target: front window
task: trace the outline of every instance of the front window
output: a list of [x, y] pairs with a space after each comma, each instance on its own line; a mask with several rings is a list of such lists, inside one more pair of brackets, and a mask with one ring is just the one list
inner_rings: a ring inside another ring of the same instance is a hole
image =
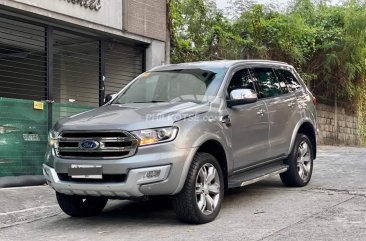
[[216, 96], [227, 69], [204, 69], [198, 68], [196, 69], [184, 69], [147, 72], [138, 77], [133, 84], [126, 89], [114, 100], [112, 104], [143, 103], [168, 102], [188, 102], [203, 103], [209, 101], [211, 97]]

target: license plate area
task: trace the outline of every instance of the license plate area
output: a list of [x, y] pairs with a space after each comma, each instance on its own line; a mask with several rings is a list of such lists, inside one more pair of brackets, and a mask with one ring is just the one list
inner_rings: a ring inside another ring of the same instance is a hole
[[23, 134], [23, 139], [24, 141], [33, 142], [39, 142], [40, 140], [40, 138], [38, 134]]
[[103, 174], [102, 166], [100, 165], [77, 165], [73, 164], [68, 170], [68, 174], [71, 178], [80, 179], [103, 179], [102, 172]]

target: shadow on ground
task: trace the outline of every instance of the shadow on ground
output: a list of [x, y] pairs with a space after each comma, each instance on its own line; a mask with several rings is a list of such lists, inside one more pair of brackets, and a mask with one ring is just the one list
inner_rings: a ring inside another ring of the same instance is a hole
[[[137, 221], [140, 225], [162, 225], [166, 224], [167, 226], [182, 225], [176, 218], [173, 208], [171, 195], [165, 197], [154, 197], [146, 201], [132, 201], [110, 200], [107, 206], [99, 216], [88, 218], [72, 218], [62, 214], [63, 217], [52, 222], [49, 222], [47, 228], [52, 229], [57, 229], [57, 226], [69, 226], [70, 228], [74, 227], [76, 230], [80, 226], [87, 226], [91, 228], [95, 227], [113, 225], [135, 225]], [[273, 178], [242, 188], [231, 189], [231, 190], [225, 192], [224, 203], [221, 211], [225, 213], [225, 208], [236, 204], [234, 203], [245, 203], [254, 201], [254, 197], [259, 195], [263, 196], [271, 194], [273, 190], [278, 190], [278, 188], [289, 189], [284, 187], [279, 178]]]

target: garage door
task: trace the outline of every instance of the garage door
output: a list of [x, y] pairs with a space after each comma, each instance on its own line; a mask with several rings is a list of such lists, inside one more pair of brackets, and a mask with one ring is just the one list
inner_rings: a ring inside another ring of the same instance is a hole
[[95, 39], [61, 31], [55, 30], [54, 33], [54, 87], [53, 91], [55, 103], [72, 103], [80, 105], [95, 107], [99, 106], [99, 41]]
[[34, 25], [19, 21], [17, 21], [0, 17], [0, 97], [7, 97], [11, 98], [45, 100], [46, 98], [46, 54], [45, 31], [44, 27]]
[[107, 42], [106, 47], [106, 54], [105, 71], [106, 75], [105, 82], [105, 93], [110, 94], [117, 93], [132, 80], [136, 77], [143, 72], [144, 68], [143, 61], [144, 63], [144, 49], [137, 46], [132, 46], [115, 42]]

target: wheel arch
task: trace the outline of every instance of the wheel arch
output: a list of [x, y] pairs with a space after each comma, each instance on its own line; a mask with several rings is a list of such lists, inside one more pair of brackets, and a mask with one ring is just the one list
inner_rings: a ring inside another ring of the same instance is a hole
[[295, 142], [296, 136], [296, 135], [300, 133], [305, 135], [310, 139], [312, 146], [312, 150], [313, 158], [316, 159], [317, 153], [316, 134], [316, 130], [314, 126], [310, 120], [304, 120], [300, 122], [299, 122], [295, 129], [295, 130], [292, 137], [291, 145], [289, 150], [289, 154], [290, 153], [292, 149]]
[[171, 194], [174, 195], [178, 193], [182, 190], [185, 183], [188, 173], [190, 167], [194, 157], [198, 152], [206, 152], [213, 155], [219, 163], [223, 173], [224, 177], [225, 188], [227, 188], [228, 178], [227, 178], [231, 167], [230, 166], [228, 153], [226, 150], [224, 145], [220, 142], [220, 138], [211, 135], [209, 136], [203, 136], [195, 143], [194, 147], [189, 155], [185, 164], [183, 168], [182, 173], [179, 184], [176, 190]]
[[210, 154], [214, 156], [218, 162], [221, 168], [224, 178], [225, 189], [229, 188], [228, 187], [228, 161], [226, 152], [224, 148], [220, 142], [216, 140], [212, 139], [210, 139], [201, 144], [199, 148], [197, 149], [196, 153], [201, 152], [209, 153]]

